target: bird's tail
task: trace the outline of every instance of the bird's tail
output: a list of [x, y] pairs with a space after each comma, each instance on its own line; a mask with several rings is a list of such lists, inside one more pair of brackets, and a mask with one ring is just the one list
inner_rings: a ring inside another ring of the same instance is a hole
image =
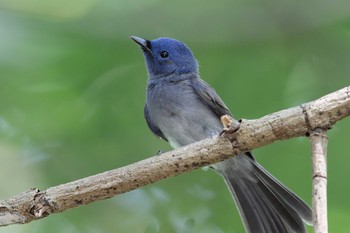
[[[234, 171], [227, 169], [220, 172], [229, 188], [238, 208], [245, 227], [246, 231], [250, 233], [306, 233], [304, 222], [310, 225], [312, 224], [312, 212], [309, 206], [295, 194], [269, 173], [251, 157], [244, 155], [239, 155], [245, 157], [246, 162], [250, 163], [249, 176], [245, 175], [239, 175]], [[235, 163], [235, 157], [224, 162]], [[238, 164], [231, 164], [234, 168]]]

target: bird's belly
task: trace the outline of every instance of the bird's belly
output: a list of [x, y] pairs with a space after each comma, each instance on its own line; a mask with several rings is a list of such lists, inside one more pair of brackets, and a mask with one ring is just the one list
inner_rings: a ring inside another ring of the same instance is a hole
[[176, 148], [202, 140], [209, 137], [213, 136], [221, 131], [222, 127], [218, 117], [208, 108], [203, 106], [198, 105], [194, 108], [184, 108], [178, 111], [174, 111], [173, 112], [174, 108], [170, 113], [165, 110], [165, 114], [160, 114], [164, 117], [158, 120], [158, 126], [164, 135], [168, 140], [172, 147]]
[[203, 102], [193, 90], [190, 84], [185, 81], [172, 84], [166, 83], [160, 83], [147, 91], [147, 105], [149, 116], [169, 142], [173, 148], [179, 147], [199, 141], [212, 136], [222, 130], [222, 125], [218, 116], [212, 111], [210, 107], [204, 104]]

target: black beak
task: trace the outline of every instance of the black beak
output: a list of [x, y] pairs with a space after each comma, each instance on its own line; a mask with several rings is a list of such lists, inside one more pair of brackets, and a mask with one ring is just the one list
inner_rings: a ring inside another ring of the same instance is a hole
[[147, 40], [140, 38], [136, 36], [131, 36], [130, 38], [141, 47], [144, 51], [148, 51], [151, 55], [152, 53], [150, 46], [150, 42]]

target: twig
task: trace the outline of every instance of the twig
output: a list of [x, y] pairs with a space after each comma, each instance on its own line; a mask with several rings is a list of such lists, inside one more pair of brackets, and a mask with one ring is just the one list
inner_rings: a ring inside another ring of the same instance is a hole
[[51, 214], [112, 197], [118, 194], [130, 191], [154, 182], [221, 161], [237, 154], [270, 144], [278, 140], [283, 140], [294, 137], [306, 136], [316, 128], [329, 129], [338, 121], [350, 115], [350, 86], [320, 98], [315, 101], [271, 114], [256, 120], [242, 120], [238, 131], [232, 133], [226, 132], [223, 137], [218, 137], [201, 141], [163, 154], [149, 158], [127, 166], [50, 188], [43, 191], [32, 189], [5, 201], [0, 201], [0, 226], [19, 223], [25, 223], [42, 218]]
[[313, 220], [314, 230], [315, 233], [328, 233], [327, 207], [327, 150], [328, 138], [325, 130], [319, 128], [314, 130], [310, 136], [312, 147], [312, 174], [313, 178], [312, 191]]

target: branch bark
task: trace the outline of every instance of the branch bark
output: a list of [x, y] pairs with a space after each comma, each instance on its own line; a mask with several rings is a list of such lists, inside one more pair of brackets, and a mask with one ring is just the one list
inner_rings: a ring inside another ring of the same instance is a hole
[[338, 121], [350, 115], [350, 86], [349, 86], [335, 92], [308, 103], [271, 114], [255, 120], [242, 120], [238, 132], [227, 132], [222, 136], [204, 140], [169, 152], [164, 153], [160, 156], [154, 156], [130, 165], [64, 184], [49, 188], [43, 191], [34, 188], [7, 200], [0, 201], [0, 226], [21, 223], [25, 223], [45, 217], [51, 214], [112, 197], [119, 194], [130, 191], [165, 178], [170, 177], [221, 161], [237, 154], [267, 145], [279, 140], [283, 140], [294, 137], [308, 136], [317, 128], [328, 130]]
[[313, 217], [314, 233], [328, 233], [327, 207], [327, 150], [328, 138], [326, 135], [326, 131], [320, 128], [314, 130], [310, 136], [312, 147], [312, 177], [313, 181], [312, 194]]

